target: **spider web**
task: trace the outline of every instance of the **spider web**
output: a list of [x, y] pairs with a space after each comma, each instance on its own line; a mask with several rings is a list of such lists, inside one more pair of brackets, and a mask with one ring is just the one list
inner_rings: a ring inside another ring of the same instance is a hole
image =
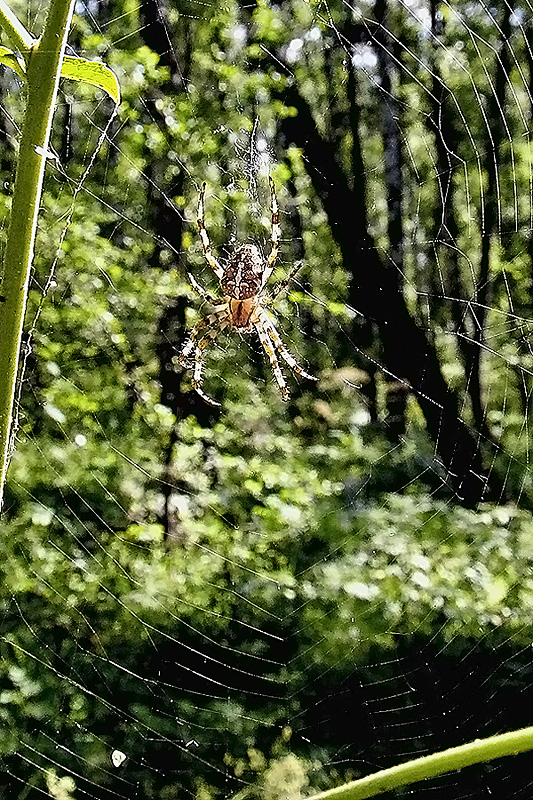
[[[531, 692], [531, 482], [529, 416], [533, 354], [530, 346], [533, 213], [530, 131], [533, 108], [532, 8], [529, 3], [421, 2], [229, 4], [143, 2], [138, 6], [109, 2], [78, 4], [71, 42], [73, 52], [107, 61], [119, 74], [125, 99], [118, 113], [90, 88], [62, 85], [40, 223], [18, 406], [17, 438], [3, 520], [4, 575], [2, 584], [0, 798], [119, 798], [299, 797], [426, 753], [529, 724]], [[282, 230], [280, 257], [271, 285], [303, 265], [272, 310], [283, 341], [303, 367], [319, 377], [317, 387], [286, 371], [292, 402], [283, 405], [258, 341], [252, 336], [223, 333], [205, 354], [204, 389], [221, 403], [221, 410], [203, 404], [177, 360], [188, 331], [210, 308], [192, 293], [186, 273], [220, 294], [194, 229], [198, 188], [207, 182], [206, 225], [218, 257], [226, 260], [239, 242], [252, 241], [267, 253], [270, 234], [268, 175], [275, 178]], [[394, 796], [445, 798], [531, 797], [531, 758], [526, 753], [413, 786]], [[4, 201], [7, 210], [23, 100], [18, 82], [6, 72], [1, 89]], [[28, 27], [38, 31], [45, 8], [30, 8]]]

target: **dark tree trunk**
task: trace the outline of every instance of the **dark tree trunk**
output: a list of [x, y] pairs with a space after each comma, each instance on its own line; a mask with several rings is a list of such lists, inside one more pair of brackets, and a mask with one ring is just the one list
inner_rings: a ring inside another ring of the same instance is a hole
[[[168, 140], [169, 150], [172, 146], [164, 117], [158, 106], [158, 99], [187, 91], [187, 83], [192, 50], [190, 26], [185, 24], [180, 31], [180, 59], [176, 54], [174, 45], [169, 36], [170, 28], [166, 19], [166, 4], [160, 0], [148, 0], [140, 5], [141, 36], [144, 41], [160, 58], [159, 64], [169, 69], [169, 79], [146, 99], [146, 107], [150, 116]], [[159, 322], [159, 342], [157, 346], [161, 392], [161, 403], [170, 408], [177, 421], [190, 414], [194, 414], [201, 425], [211, 424], [216, 417], [215, 409], [203, 401], [196, 392], [184, 392], [181, 387], [182, 369], [175, 366], [175, 357], [186, 335], [185, 322], [186, 299], [179, 296], [163, 313]], [[165, 185], [167, 166], [166, 160], [159, 161], [152, 159], [147, 174], [149, 181], [147, 202], [148, 214], [157, 241], [150, 259], [150, 265], [154, 268], [162, 268], [161, 257], [165, 244], [174, 252], [179, 264], [185, 218], [166, 198], [167, 194], [183, 195], [185, 180], [183, 170], [179, 173], [170, 189]], [[179, 538], [180, 534], [172, 508], [172, 498], [176, 489], [182, 488], [175, 483], [173, 469], [173, 452], [176, 441], [176, 432], [173, 428], [163, 453], [162, 510], [159, 518], [168, 537]], [[158, 191], [157, 187], [166, 187], [165, 193]]]
[[[459, 227], [455, 212], [454, 172], [460, 162], [456, 154], [459, 148], [460, 137], [455, 122], [456, 110], [453, 106], [449, 91], [441, 77], [438, 55], [441, 51], [438, 41], [442, 36], [443, 23], [437, 19], [437, 11], [441, 0], [430, 0], [431, 26], [433, 38], [431, 65], [432, 81], [432, 91], [429, 99], [433, 106], [429, 120], [435, 136], [437, 176], [440, 204], [435, 209], [433, 237], [444, 264], [449, 269], [440, 270], [439, 278], [433, 280], [434, 292], [437, 297], [442, 291], [451, 298], [451, 312], [457, 337], [457, 347], [464, 363], [466, 362], [470, 351], [466, 321], [466, 306], [463, 302], [465, 294], [462, 284], [457, 242], [459, 234]], [[439, 247], [440, 242], [444, 242], [444, 247]]]
[[[525, 28], [526, 40], [525, 56], [527, 61], [529, 76], [530, 121], [530, 129], [533, 125], [533, 29], [530, 25]], [[533, 231], [531, 231], [529, 236], [528, 251], [530, 262], [529, 297], [529, 306], [533, 307]]]
[[[179, 64], [169, 37], [169, 27], [165, 20], [166, 5], [159, 0], [146, 0], [140, 7], [141, 36], [146, 45], [160, 56], [159, 65], [168, 67], [170, 77], [146, 98], [146, 107], [151, 118], [168, 141], [168, 148], [172, 149], [172, 143], [168, 134], [164, 114], [160, 111], [158, 101], [162, 97], [175, 95], [186, 90], [192, 47], [190, 36], [190, 27], [185, 25], [181, 32], [181, 44], [183, 52], [183, 63]], [[150, 218], [158, 242], [165, 243], [177, 254], [181, 251], [184, 217], [166, 198], [157, 188], [164, 185], [164, 180], [167, 164], [165, 159], [161, 162], [151, 158], [147, 176], [149, 180], [147, 205]], [[152, 267], [161, 267], [160, 257], [164, 245], [157, 243], [151, 258]], [[179, 173], [172, 188], [172, 194], [182, 194], [184, 186], [184, 173]]]
[[[181, 388], [181, 375], [177, 373], [173, 363], [176, 353], [176, 342], [182, 341], [185, 329], [185, 315], [187, 304], [186, 298], [181, 296], [165, 310], [160, 320], [160, 333], [156, 350], [159, 366], [158, 380], [161, 387], [161, 403], [171, 409], [177, 421], [193, 413], [202, 427], [210, 426], [218, 416], [217, 409], [202, 401], [195, 392], [183, 392]], [[160, 521], [168, 538], [175, 539], [180, 538], [180, 532], [177, 527], [172, 509], [172, 499], [176, 489], [187, 489], [185, 485], [176, 482], [173, 470], [173, 452], [177, 439], [176, 428], [174, 425], [163, 454], [164, 471], [161, 490], [163, 500]]]
[[[353, 131], [358, 131], [360, 124], [360, 109], [357, 100], [356, 78], [353, 64], [350, 62], [348, 69], [348, 82], [347, 87], [349, 107], [349, 128], [352, 133], [351, 164], [352, 178], [352, 189], [351, 194], [353, 201], [357, 206], [354, 210], [358, 220], [362, 221], [362, 229], [366, 229], [367, 224], [365, 192], [358, 192], [357, 187], [365, 185], [364, 166], [359, 135], [353, 135]], [[369, 376], [369, 381], [363, 384], [361, 391], [366, 400], [372, 422], [376, 423], [378, 419], [377, 396], [377, 359], [369, 359], [365, 362], [357, 353], [356, 361], [361, 362], [361, 367]], [[359, 318], [354, 321], [352, 337], [357, 346], [365, 353], [369, 352], [378, 339], [376, 326], [371, 318]], [[344, 175], [339, 167], [339, 173], [345, 182]], [[353, 359], [354, 355], [352, 351], [349, 356]], [[338, 242], [337, 235], [333, 232], [334, 237]], [[348, 185], [345, 191], [349, 191]], [[329, 217], [330, 226], [332, 221]]]
[[[492, 439], [482, 407], [481, 385], [479, 379], [479, 364], [476, 371], [473, 367], [480, 353], [480, 346], [472, 331], [476, 330], [477, 310], [470, 314], [462, 282], [458, 246], [459, 227], [455, 212], [454, 171], [458, 162], [454, 157], [459, 148], [460, 137], [455, 124], [456, 109], [445, 101], [451, 100], [449, 92], [440, 76], [440, 67], [437, 56], [440, 49], [435, 41], [431, 67], [432, 77], [432, 92], [429, 99], [433, 106], [430, 121], [435, 134], [436, 156], [441, 207], [436, 207], [433, 237], [437, 248], [440, 241], [445, 245], [438, 249], [445, 269], [440, 274], [445, 293], [450, 298], [452, 319], [454, 324], [457, 345], [465, 371], [465, 383], [476, 427], [486, 441]], [[441, 35], [442, 23], [437, 20], [438, 0], [431, 0], [430, 5], [432, 29], [435, 39]], [[434, 290], [437, 297], [440, 291], [435, 285]], [[472, 325], [466, 324], [469, 319]], [[474, 377], [475, 370], [478, 377]]]
[[[395, 272], [397, 291], [402, 291], [404, 263], [404, 243], [402, 213], [403, 194], [402, 187], [402, 149], [399, 131], [399, 105], [394, 95], [393, 78], [393, 65], [391, 55], [392, 42], [387, 33], [388, 0], [376, 0], [374, 12], [377, 24], [374, 39], [381, 90], [381, 110], [384, 163], [384, 174], [388, 214], [387, 225], [389, 244], [389, 258]], [[387, 411], [385, 433], [392, 444], [400, 441], [406, 430], [406, 415], [408, 387], [393, 376], [386, 374], [386, 407]], [[355, 133], [354, 140], [359, 138]]]
[[190, 48], [186, 46], [183, 56], [183, 64], [180, 65], [174, 45], [169, 36], [169, 27], [167, 19], [167, 4], [165, 0], [147, 0], [139, 6], [139, 14], [141, 25], [140, 35], [145, 43], [151, 50], [159, 55], [159, 66], [167, 67], [169, 71], [169, 80], [165, 89], [169, 89], [171, 85], [175, 90], [181, 90], [185, 88], [190, 62]]
[[490, 95], [487, 108], [488, 139], [486, 145], [485, 171], [488, 177], [488, 184], [485, 196], [484, 223], [482, 230], [482, 248], [479, 273], [475, 294], [473, 345], [467, 375], [475, 422], [479, 431], [488, 436], [482, 397], [483, 396], [481, 370], [488, 307], [491, 299], [491, 285], [489, 267], [492, 237], [497, 233], [498, 223], [498, 172], [502, 145], [505, 133], [504, 120], [506, 92], [506, 84], [510, 70], [510, 61], [508, 44], [511, 34], [510, 21], [512, 10], [511, 4], [507, 1], [503, 6], [503, 15], [500, 28], [500, 40], [495, 66], [494, 91]]
[[[398, 289], [396, 270], [381, 260], [367, 226], [364, 171], [355, 176], [353, 191], [349, 188], [346, 178], [337, 165], [330, 143], [320, 135], [309, 107], [296, 88], [292, 87], [286, 93], [285, 102], [297, 110], [297, 115], [284, 121], [286, 136], [303, 150], [307, 164], [320, 164], [320, 170], [309, 170], [310, 178], [327, 215], [332, 232], [341, 250], [346, 268], [351, 275], [348, 302], [377, 326], [384, 353], [384, 369], [415, 393], [426, 420], [427, 428], [444, 465], [449, 486], [461, 503], [473, 506], [493, 490], [494, 475], [484, 471], [477, 440], [473, 437], [459, 415], [457, 398], [444, 379], [435, 349], [409, 314], [403, 295]], [[352, 103], [352, 122], [354, 161], [362, 163], [356, 99]]]
[[389, 257], [395, 267], [398, 287], [402, 286], [404, 248], [402, 214], [403, 193], [402, 188], [402, 147], [399, 133], [400, 119], [399, 105], [394, 95], [393, 78], [393, 62], [390, 54], [392, 42], [387, 34], [387, 26], [388, 4], [387, 0], [376, 0], [375, 9], [375, 17], [378, 24], [374, 36], [375, 46], [381, 90], [380, 94], [381, 102], [382, 132], [384, 160], [384, 172], [388, 213]]

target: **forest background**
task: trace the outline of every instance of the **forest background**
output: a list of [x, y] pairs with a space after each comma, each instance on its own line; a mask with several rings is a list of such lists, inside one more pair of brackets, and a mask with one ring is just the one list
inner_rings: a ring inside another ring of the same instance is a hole
[[[61, 84], [41, 211], [17, 406], [17, 437], [3, 513], [0, 648], [1, 798], [67, 798], [286, 797], [323, 789], [407, 758], [530, 723], [533, 590], [533, 485], [530, 464], [529, 411], [532, 372], [533, 226], [531, 127], [533, 112], [533, 10], [527, 2], [420, 1], [240, 3], [95, 0], [77, 4], [68, 52], [107, 62], [119, 77], [123, 98], [119, 109], [91, 86]], [[282, 230], [280, 259], [273, 283], [303, 265], [274, 307], [283, 340], [318, 384], [287, 374], [292, 399], [284, 405], [256, 337], [223, 334], [206, 353], [205, 390], [222, 405], [205, 404], [177, 359], [188, 330], [209, 308], [192, 290], [187, 270], [216, 293], [218, 281], [205, 263], [195, 221], [199, 189], [207, 182], [206, 224], [215, 250], [224, 261], [237, 242], [254, 241], [267, 253], [270, 234], [269, 174], [276, 184]], [[530, 755], [412, 787], [409, 797], [531, 797]], [[18, 77], [2, 68], [0, 107], [2, 232], [6, 231], [24, 96]], [[43, 5], [12, 5], [34, 34], [42, 27]]]

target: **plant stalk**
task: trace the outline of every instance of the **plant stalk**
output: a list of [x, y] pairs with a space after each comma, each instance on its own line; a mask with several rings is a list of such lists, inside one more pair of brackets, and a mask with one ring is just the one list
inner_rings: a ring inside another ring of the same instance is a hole
[[[0, 292], [0, 509], [3, 499], [6, 473], [9, 461], [12, 430], [12, 415], [29, 281], [46, 158], [48, 151], [50, 133], [63, 57], [73, 12], [74, 0], [51, 0], [42, 38], [37, 41], [33, 40], [27, 68], [27, 104], [22, 132], [4, 261], [4, 269]], [[0, 25], [5, 25], [5, 2], [0, 0]]]
[[385, 792], [423, 780], [479, 763], [486, 762], [500, 757], [513, 755], [533, 749], [533, 726], [522, 729], [478, 740], [413, 760], [372, 774], [339, 787], [311, 796], [307, 800], [364, 800]]

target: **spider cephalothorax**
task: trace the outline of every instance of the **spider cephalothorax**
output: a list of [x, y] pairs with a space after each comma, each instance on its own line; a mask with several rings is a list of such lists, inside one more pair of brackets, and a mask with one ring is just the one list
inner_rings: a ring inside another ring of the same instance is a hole
[[303, 370], [285, 347], [266, 307], [271, 304], [291, 278], [281, 284], [268, 296], [263, 296], [263, 292], [274, 267], [279, 247], [280, 233], [278, 206], [273, 181], [269, 178], [271, 194], [272, 219], [271, 252], [267, 259], [263, 258], [257, 246], [250, 244], [239, 245], [223, 268], [215, 258], [204, 223], [204, 198], [206, 185], [204, 184], [199, 196], [197, 220], [205, 258], [218, 277], [224, 297], [219, 298], [206, 291], [189, 272], [189, 278], [194, 289], [214, 306], [214, 311], [198, 323], [193, 329], [181, 352], [180, 362], [186, 364], [194, 350], [194, 373], [193, 380], [196, 391], [209, 403], [219, 406], [202, 391], [202, 352], [219, 332], [228, 327], [243, 331], [255, 330], [269, 359], [273, 373], [284, 400], [289, 400], [289, 394], [276, 352], [297, 373], [311, 380], [318, 380]]

